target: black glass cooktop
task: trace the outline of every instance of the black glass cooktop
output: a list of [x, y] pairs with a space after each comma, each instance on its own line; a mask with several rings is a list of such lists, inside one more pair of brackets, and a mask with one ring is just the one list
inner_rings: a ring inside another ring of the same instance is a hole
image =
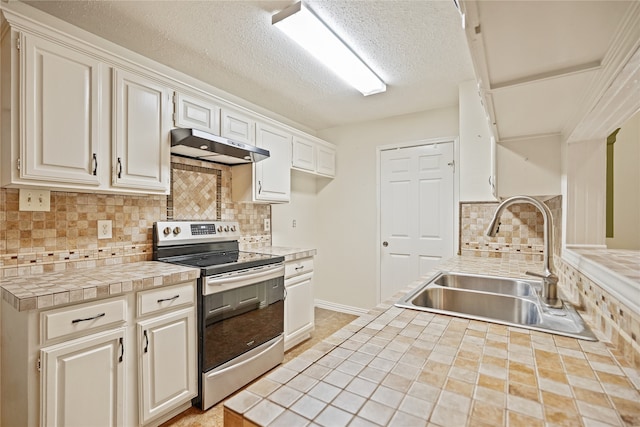
[[194, 254], [183, 256], [178, 256], [164, 259], [162, 261], [194, 267], [201, 268], [201, 275], [208, 276], [218, 274], [282, 262], [283, 262], [285, 257], [251, 252], [235, 251], [231, 252], [225, 252]]

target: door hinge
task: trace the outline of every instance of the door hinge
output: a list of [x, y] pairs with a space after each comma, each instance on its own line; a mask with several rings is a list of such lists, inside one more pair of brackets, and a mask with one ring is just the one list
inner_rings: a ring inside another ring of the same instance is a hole
[[21, 170], [21, 160], [19, 157], [17, 160], [17, 170]]
[[41, 372], [41, 360], [39, 357], [37, 360], [37, 368], [38, 372]]
[[19, 35], [18, 38], [16, 40], [16, 46], [17, 50], [20, 50], [21, 48], [21, 39]]

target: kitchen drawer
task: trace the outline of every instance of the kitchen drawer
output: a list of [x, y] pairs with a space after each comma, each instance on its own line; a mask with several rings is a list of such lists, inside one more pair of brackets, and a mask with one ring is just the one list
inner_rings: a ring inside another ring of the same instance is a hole
[[307, 257], [309, 258], [298, 259], [300, 260], [290, 261], [285, 263], [285, 278], [294, 276], [313, 271], [313, 257]]
[[138, 292], [137, 297], [137, 315], [140, 317], [157, 312], [187, 305], [193, 305], [195, 302], [195, 281], [178, 285], [160, 288], [147, 291]]
[[87, 334], [99, 329], [103, 329], [108, 326], [118, 326], [126, 321], [127, 304], [124, 298], [114, 299], [77, 305], [53, 310], [46, 311], [41, 313], [41, 341], [43, 344], [55, 339], [74, 334], [86, 333]]

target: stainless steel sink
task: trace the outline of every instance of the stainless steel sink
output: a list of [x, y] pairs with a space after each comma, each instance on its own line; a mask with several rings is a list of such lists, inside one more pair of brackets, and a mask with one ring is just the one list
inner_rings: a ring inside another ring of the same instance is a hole
[[514, 296], [529, 296], [534, 295], [534, 288], [528, 281], [508, 278], [483, 276], [467, 274], [460, 274], [449, 273], [440, 275], [432, 282], [443, 287], [479, 291]]
[[408, 308], [513, 326], [593, 341], [597, 340], [595, 336], [572, 306], [565, 303], [561, 308], [551, 308], [541, 303], [538, 293], [541, 288], [540, 281], [447, 272], [440, 272], [396, 303], [398, 307]]

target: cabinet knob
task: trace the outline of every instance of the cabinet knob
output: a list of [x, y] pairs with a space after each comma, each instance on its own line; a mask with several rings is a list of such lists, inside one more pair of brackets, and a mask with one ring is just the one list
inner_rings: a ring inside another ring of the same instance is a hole
[[388, 247], [389, 243], [386, 241], [385, 241], [382, 243], [383, 247]]

